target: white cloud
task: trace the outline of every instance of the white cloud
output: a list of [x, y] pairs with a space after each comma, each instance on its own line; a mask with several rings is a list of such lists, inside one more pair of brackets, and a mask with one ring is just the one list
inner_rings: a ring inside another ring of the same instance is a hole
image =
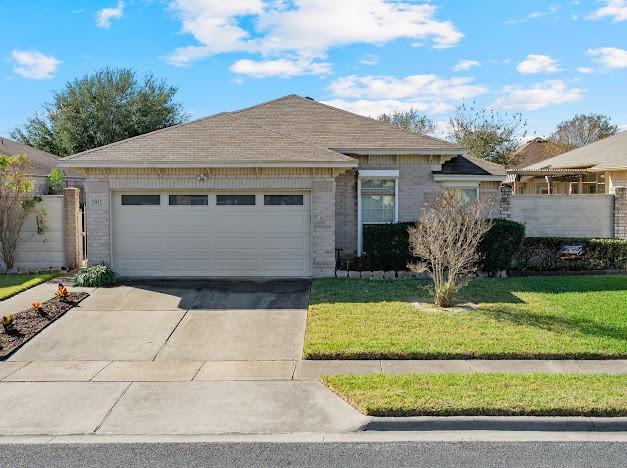
[[365, 115], [373, 115], [412, 107], [419, 111], [439, 114], [450, 111], [453, 107], [452, 103], [486, 93], [488, 89], [474, 83], [472, 78], [458, 78], [444, 79], [432, 74], [412, 75], [399, 78], [391, 76], [351, 75], [334, 80], [330, 86], [330, 90], [335, 99], [328, 102], [334, 102], [340, 107]]
[[610, 68], [627, 68], [627, 50], [613, 47], [605, 47], [607, 48], [588, 49], [587, 54], [595, 59], [594, 60]]
[[116, 7], [110, 7], [104, 8], [100, 10], [96, 13], [96, 22], [98, 27], [106, 29], [110, 27], [112, 20], [122, 18], [125, 5], [124, 1], [120, 0]]
[[232, 72], [242, 75], [248, 75], [257, 78], [264, 78], [274, 76], [285, 78], [301, 75], [311, 74], [322, 75], [330, 73], [331, 69], [331, 63], [317, 62], [305, 60], [292, 60], [283, 59], [257, 61], [246, 59], [236, 61], [231, 67]]
[[480, 65], [479, 61], [473, 60], [463, 59], [459, 61], [458, 61], [454, 67], [453, 68], [454, 71], [466, 71], [474, 67], [479, 67]]
[[582, 74], [588, 74], [593, 73], [594, 70], [590, 67], [583, 66], [577, 68], [577, 71]]
[[549, 73], [554, 73], [560, 71], [561, 69], [557, 60], [550, 56], [545, 55], [529, 54], [528, 57], [517, 65], [517, 70], [521, 73], [526, 74]]
[[518, 19], [511, 19], [505, 22], [507, 24], [515, 24], [524, 23], [541, 17], [553, 15], [561, 9], [561, 6], [557, 4], [553, 4], [546, 10], [540, 10], [534, 11], [522, 18]]
[[363, 57], [360, 61], [361, 64], [368, 65], [375, 65], [379, 63], [379, 56], [374, 54], [367, 54], [367, 55]]
[[452, 22], [436, 19], [437, 8], [429, 4], [417, 5], [409, 1], [387, 0], [293, 0], [289, 1], [271, 0], [173, 0], [169, 5], [181, 22], [183, 32], [191, 34], [198, 43], [193, 46], [175, 50], [168, 60], [172, 63], [179, 65], [211, 55], [230, 52], [262, 53], [264, 60], [297, 56], [304, 59], [323, 58], [329, 49], [349, 44], [363, 43], [380, 45], [397, 39], [430, 40], [436, 48], [452, 47], [463, 37]]
[[618, 126], [620, 131], [627, 131], [627, 124], [619, 124]]
[[14, 72], [26, 78], [40, 80], [53, 78], [55, 71], [62, 62], [53, 56], [48, 56], [36, 51], [28, 51], [12, 50], [12, 58], [14, 62], [13, 69]]
[[497, 98], [492, 107], [505, 110], [535, 110], [549, 106], [578, 101], [583, 97], [583, 90], [578, 88], [569, 88], [566, 83], [560, 80], [549, 80], [527, 88], [516, 86], [506, 86], [503, 91], [502, 95]]
[[365, 116], [374, 117], [386, 113], [412, 108], [420, 112], [428, 112], [436, 114], [441, 114], [449, 112], [454, 108], [450, 104], [444, 103], [429, 103], [418, 101], [390, 99], [373, 100], [361, 99], [355, 100], [335, 99], [323, 101], [323, 103]]
[[627, 0], [605, 0], [604, 2], [606, 5], [600, 8], [594, 12], [587, 16], [586, 20], [587, 19], [597, 20], [606, 17], [611, 17], [614, 22], [619, 22], [627, 20]]

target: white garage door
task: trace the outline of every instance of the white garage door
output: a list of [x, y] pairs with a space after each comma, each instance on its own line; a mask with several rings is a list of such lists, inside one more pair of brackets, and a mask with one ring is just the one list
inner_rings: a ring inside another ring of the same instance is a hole
[[114, 192], [112, 196], [113, 210], [113, 267], [120, 275], [140, 277], [154, 276], [187, 277], [271, 276], [282, 277], [311, 275], [310, 198], [308, 193], [285, 193], [263, 192], [250, 193], [136, 192]]

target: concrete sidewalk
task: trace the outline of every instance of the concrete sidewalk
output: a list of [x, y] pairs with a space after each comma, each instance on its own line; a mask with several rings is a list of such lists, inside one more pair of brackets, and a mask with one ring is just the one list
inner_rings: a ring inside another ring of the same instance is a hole
[[317, 381], [324, 375], [381, 373], [388, 375], [415, 373], [471, 373], [494, 372], [517, 373], [532, 372], [591, 374], [627, 374], [627, 360], [505, 360], [395, 361], [391, 360], [353, 361], [323, 361], [269, 360], [246, 361], [122, 361], [90, 360], [52, 361], [10, 361], [0, 362], [0, 382], [86, 382], [90, 381], [107, 382], [234, 381], [288, 381], [292, 380]]

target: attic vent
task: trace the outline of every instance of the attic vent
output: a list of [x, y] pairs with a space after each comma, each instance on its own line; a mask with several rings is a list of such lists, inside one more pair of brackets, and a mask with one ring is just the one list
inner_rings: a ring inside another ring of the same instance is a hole
[[312, 101], [316, 101], [311, 97], [307, 96], [304, 97], [307, 99]]

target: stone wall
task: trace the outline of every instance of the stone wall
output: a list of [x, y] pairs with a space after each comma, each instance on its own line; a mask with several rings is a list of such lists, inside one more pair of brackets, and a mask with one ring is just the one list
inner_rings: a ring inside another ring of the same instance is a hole
[[[526, 235], [530, 237], [586, 237], [611, 238], [615, 237], [614, 226], [614, 195], [605, 194], [585, 195], [519, 195], [511, 196], [511, 189], [502, 188], [500, 198], [501, 216], [524, 224], [526, 228]], [[510, 199], [510, 216], [507, 216], [507, 199]]]

